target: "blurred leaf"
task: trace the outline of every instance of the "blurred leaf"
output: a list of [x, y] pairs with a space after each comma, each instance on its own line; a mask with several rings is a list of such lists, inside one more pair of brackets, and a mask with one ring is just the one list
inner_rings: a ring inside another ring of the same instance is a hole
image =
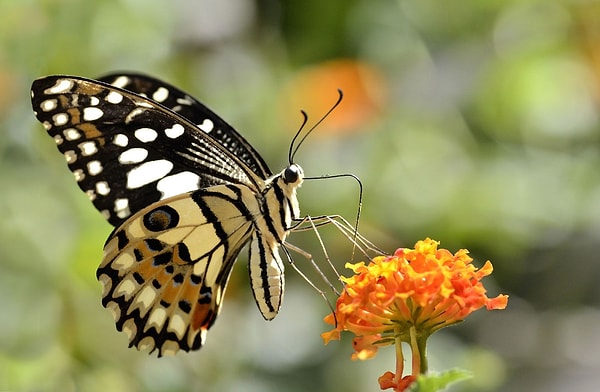
[[472, 377], [471, 373], [458, 369], [454, 369], [438, 373], [429, 373], [425, 375], [419, 375], [416, 382], [409, 387], [408, 392], [430, 392], [441, 391], [451, 385], [461, 381], [466, 380]]

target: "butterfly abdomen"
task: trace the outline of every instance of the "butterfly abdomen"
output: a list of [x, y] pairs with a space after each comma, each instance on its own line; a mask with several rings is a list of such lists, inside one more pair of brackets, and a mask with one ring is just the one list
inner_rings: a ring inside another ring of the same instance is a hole
[[301, 166], [293, 164], [272, 179], [259, 198], [260, 212], [254, 218], [255, 229], [252, 236], [249, 252], [249, 272], [252, 289], [255, 300], [264, 318], [271, 321], [278, 313], [283, 299], [284, 287], [284, 265], [279, 254], [279, 247], [283, 245], [292, 225], [293, 220], [299, 216], [299, 209], [295, 191], [301, 184], [303, 179]]

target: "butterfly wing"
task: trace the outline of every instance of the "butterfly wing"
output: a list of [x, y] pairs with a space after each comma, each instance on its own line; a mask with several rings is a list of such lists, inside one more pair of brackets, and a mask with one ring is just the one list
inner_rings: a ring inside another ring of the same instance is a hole
[[174, 86], [147, 75], [132, 73], [118, 73], [102, 76], [99, 80], [146, 97], [164, 106], [195, 124], [201, 131], [210, 130], [209, 134], [212, 138], [245, 163], [247, 167], [261, 178], [269, 178], [272, 173], [261, 156], [234, 128], [197, 100]]
[[216, 318], [233, 264], [240, 250], [248, 241], [254, 229], [250, 215], [259, 211], [255, 195], [247, 186], [221, 185], [176, 196], [155, 203], [138, 212], [112, 233], [105, 245], [103, 260], [96, 274], [103, 287], [103, 304], [114, 316], [118, 330], [127, 333], [131, 345], [144, 350], [158, 350], [159, 355], [175, 353], [179, 350], [188, 351], [198, 349], [204, 343], [206, 333]]
[[227, 148], [210, 136], [215, 129], [216, 116], [208, 110], [199, 114], [196, 120], [203, 116], [213, 124], [213, 128], [206, 127], [202, 130], [185, 118], [152, 100], [106, 83], [78, 77], [57, 75], [35, 80], [32, 87], [32, 105], [37, 118], [54, 138], [59, 149], [63, 154], [81, 189], [86, 192], [96, 207], [112, 225], [118, 226], [134, 213], [154, 202], [179, 194], [219, 184], [244, 184], [254, 189], [262, 189], [263, 180]]
[[293, 220], [299, 216], [295, 191], [302, 181], [301, 169], [293, 164], [276, 176], [266, 177], [271, 173], [258, 154], [239, 134], [206, 108], [182, 92], [152, 78], [135, 75], [107, 77], [113, 84], [76, 77], [59, 75], [36, 80], [32, 87], [32, 104], [38, 120], [42, 122], [64, 155], [80, 186], [109, 221], [117, 227], [106, 242], [102, 262], [96, 274], [103, 287], [103, 305], [113, 313], [118, 330], [126, 332], [131, 345], [141, 349], [158, 350], [159, 355], [197, 349], [203, 344], [208, 329], [215, 321], [233, 264], [242, 247], [251, 239], [249, 269], [255, 299], [265, 319], [272, 319], [278, 312], [283, 295], [283, 264], [276, 251], [284, 242]]

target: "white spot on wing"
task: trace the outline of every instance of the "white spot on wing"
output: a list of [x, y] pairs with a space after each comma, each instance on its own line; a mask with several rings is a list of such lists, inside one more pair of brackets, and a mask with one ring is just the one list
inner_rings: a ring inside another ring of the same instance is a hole
[[[153, 105], [145, 101], [138, 101], [134, 103], [139, 107], [148, 108], [153, 108]], [[140, 94], [140, 95], [145, 96], [144, 94]]]
[[177, 103], [184, 105], [190, 106], [193, 103], [191, 98], [190, 97], [186, 95], [186, 97], [184, 98], [179, 98], [177, 99]]
[[125, 118], [124, 122], [127, 123], [131, 122], [137, 116], [144, 113], [145, 111], [145, 109], [140, 108], [136, 108], [130, 112]]
[[128, 199], [124, 198], [119, 198], [115, 200], [114, 205], [115, 205], [114, 210], [116, 214], [117, 217], [121, 218], [125, 218], [129, 216], [131, 212], [130, 212]]
[[46, 112], [53, 110], [57, 108], [57, 100], [55, 99], [49, 99], [44, 101], [43, 101], [40, 106], [43, 111]]
[[100, 162], [100, 161], [95, 160], [87, 163], [88, 173], [93, 176], [98, 174], [102, 172], [103, 168]]
[[176, 354], [180, 349], [179, 343], [175, 341], [171, 340], [166, 340], [162, 342], [161, 350], [161, 354], [164, 356], [172, 356]]
[[65, 113], [58, 113], [52, 116], [52, 118], [53, 122], [55, 126], [59, 126], [63, 125], [67, 123], [69, 119], [69, 116]]
[[121, 147], [126, 147], [128, 144], [128, 138], [126, 135], [122, 134], [118, 134], [114, 136], [113, 140], [113, 144], [114, 144]]
[[134, 189], [142, 186], [162, 178], [170, 172], [174, 165], [170, 161], [164, 160], [157, 160], [144, 163], [130, 171], [127, 175], [127, 189]]
[[129, 164], [138, 163], [144, 161], [148, 155], [148, 150], [141, 148], [132, 148], [125, 151], [119, 155], [118, 160], [121, 164]]
[[124, 294], [127, 301], [131, 296], [137, 289], [137, 284], [130, 275], [122, 280], [120, 284], [115, 288], [113, 295], [116, 298]]
[[180, 136], [184, 133], [184, 127], [180, 124], [174, 124], [172, 128], [168, 128], [164, 131], [166, 135], [170, 138], [174, 139]]
[[145, 286], [138, 294], [136, 298], [136, 304], [139, 305], [143, 315], [145, 315], [153, 303], [156, 298], [156, 291], [150, 286]]
[[154, 141], [157, 137], [158, 135], [156, 131], [150, 128], [141, 128], [136, 130], [134, 134], [137, 139], [145, 143]]
[[80, 138], [81, 136], [79, 132], [74, 128], [69, 128], [62, 131], [66, 139], [70, 141], [76, 140]]
[[79, 147], [81, 151], [83, 156], [88, 156], [92, 155], [98, 151], [95, 142], [91, 141], [81, 143], [77, 146]]
[[157, 307], [152, 310], [148, 319], [147, 324], [147, 328], [154, 326], [157, 330], [161, 330], [163, 326], [166, 319], [166, 312], [163, 308]]
[[203, 131], [207, 133], [210, 133], [213, 129], [214, 125], [212, 121], [209, 119], [205, 119], [202, 124], [201, 124], [196, 125]]
[[161, 200], [169, 197], [198, 189], [199, 177], [197, 174], [187, 171], [186, 171], [162, 178], [157, 184], [157, 189], [162, 193]]
[[98, 277], [98, 281], [101, 283], [102, 287], [102, 297], [105, 297], [109, 292], [112, 285], [112, 281], [110, 279], [106, 274], [103, 274]]
[[[107, 304], [106, 309], [110, 312], [116, 322], [120, 317], [121, 313], [120, 308], [116, 302], [112, 301]], [[106, 275], [102, 275], [103, 280], [109, 280], [109, 279]], [[108, 292], [108, 290], [105, 291]]]
[[112, 104], [118, 104], [123, 100], [123, 96], [119, 93], [115, 91], [111, 91], [105, 98], [106, 101]]
[[83, 170], [79, 169], [77, 169], [73, 171], [73, 174], [77, 182], [78, 182], [82, 181], [85, 177]]
[[129, 78], [125, 76], [121, 76], [117, 78], [112, 84], [114, 86], [122, 88], [128, 84], [129, 82]]
[[152, 99], [156, 101], [161, 103], [167, 99], [169, 94], [169, 91], [164, 87], [159, 87], [152, 95]]
[[169, 324], [167, 330], [172, 331], [176, 334], [179, 339], [182, 339], [185, 334], [186, 330], [186, 324], [184, 319], [180, 314], [174, 313], [170, 318]]
[[134, 319], [130, 318], [125, 321], [122, 328], [124, 333], [127, 335], [129, 342], [133, 339], [137, 332], [137, 327], [135, 323]]
[[110, 192], [110, 188], [107, 182], [105, 181], [101, 181], [97, 183], [96, 184], [96, 190], [98, 194], [105, 196], [109, 194]]
[[58, 94], [63, 93], [67, 91], [73, 86], [73, 82], [69, 80], [65, 79], [58, 79], [55, 85], [45, 90], [45, 94]]
[[87, 107], [83, 109], [83, 119], [86, 121], [93, 121], [98, 119], [102, 117], [104, 113], [101, 109], [94, 107]]
[[114, 259], [112, 263], [112, 267], [116, 267], [118, 269], [127, 269], [131, 267], [134, 263], [134, 259], [130, 253], [124, 252], [119, 255]]
[[97, 97], [93, 96], [90, 98], [90, 102], [92, 106], [94, 106], [98, 105], [100, 101], [99, 100]]
[[77, 159], [77, 157], [76, 153], [72, 150], [69, 150], [64, 152], [64, 155], [68, 164], [74, 163]]

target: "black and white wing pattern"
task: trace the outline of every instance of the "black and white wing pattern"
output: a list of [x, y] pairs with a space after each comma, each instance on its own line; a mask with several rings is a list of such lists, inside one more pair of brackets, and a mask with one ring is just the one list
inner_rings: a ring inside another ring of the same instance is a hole
[[207, 330], [215, 321], [233, 264], [243, 246], [249, 242], [249, 269], [252, 291], [260, 311], [267, 321], [275, 317], [281, 305], [284, 286], [284, 267], [278, 252], [299, 213], [296, 190], [303, 181], [302, 168], [292, 163], [278, 174], [272, 175], [262, 158], [241, 135], [202, 104], [174, 87], [147, 76], [129, 74], [108, 76], [99, 81], [64, 75], [50, 76], [33, 81], [32, 104], [36, 116], [54, 139], [81, 188], [115, 228], [105, 243], [103, 259], [96, 274], [103, 287], [102, 304], [113, 314], [118, 330], [126, 332], [131, 346], [158, 352], [158, 356], [197, 349], [204, 343]]
[[211, 138], [220, 144], [246, 164], [248, 168], [262, 178], [269, 178], [273, 174], [258, 152], [232, 127], [200, 102], [177, 88], [171, 85], [146, 75], [129, 73], [118, 73], [116, 74], [109, 74], [98, 79], [114, 86], [128, 90], [136, 94], [147, 97], [170, 109], [199, 127], [201, 131], [210, 133]]
[[[260, 157], [236, 131], [208, 109], [194, 100], [187, 99], [191, 106], [186, 112], [195, 112], [194, 122], [175, 113], [154, 100], [101, 82], [75, 77], [57, 76], [36, 80], [31, 90], [38, 93], [31, 98], [37, 116], [54, 138], [82, 190], [86, 192], [98, 210], [115, 226], [119, 225], [133, 213], [153, 202], [181, 193], [224, 183], [245, 183], [260, 187], [261, 182], [271, 174]], [[130, 80], [129, 86], [145, 86], [151, 92], [150, 78], [110, 77], [115, 83]], [[158, 84], [150, 96], [161, 99], [168, 85]], [[222, 144], [242, 150], [247, 152], [235, 154]], [[176, 89], [173, 94], [187, 96]], [[149, 84], [138, 83], [146, 79]]]

